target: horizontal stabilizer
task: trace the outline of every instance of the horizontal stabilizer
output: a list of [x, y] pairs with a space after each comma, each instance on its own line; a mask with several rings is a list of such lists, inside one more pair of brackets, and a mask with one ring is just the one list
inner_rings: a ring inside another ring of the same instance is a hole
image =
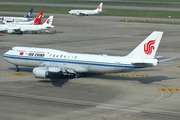
[[175, 57], [172, 57], [168, 58], [157, 58], [159, 62], [162, 62], [169, 61], [177, 58]]

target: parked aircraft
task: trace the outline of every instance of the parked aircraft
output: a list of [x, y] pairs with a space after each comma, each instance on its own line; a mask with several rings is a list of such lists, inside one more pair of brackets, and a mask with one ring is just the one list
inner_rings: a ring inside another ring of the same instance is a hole
[[52, 28], [55, 26], [52, 26], [53, 16], [51, 16], [43, 23], [45, 24], [39, 25], [18, 25], [14, 24], [0, 25], [0, 31], [5, 31], [6, 29], [8, 33], [22, 33], [26, 31], [33, 31], [42, 30], [50, 28]]
[[121, 57], [121, 56], [96, 55], [92, 54], [88, 54], [72, 53], [53, 49], [45, 48], [23, 47], [14, 47], [2, 55], [5, 60], [16, 66], [16, 71], [20, 71], [18, 66], [24, 66], [35, 67], [33, 70], [33, 74], [37, 77], [42, 77], [47, 78], [51, 75], [55, 75], [69, 76], [80, 77], [84, 74], [88, 72], [97, 73], [116, 72], [120, 72], [123, 70], [130, 69], [143, 68], [156, 66], [159, 62], [155, 57], [155, 55], [162, 37], [163, 33], [163, 32], [159, 31], [155, 31], [152, 33], [141, 43], [131, 52], [126, 56]]
[[73, 10], [71, 10], [70, 9], [69, 14], [73, 15], [84, 16], [86, 16], [100, 13], [101, 11], [102, 13], [102, 9], [103, 3], [100, 3], [100, 4], [96, 9], [92, 10], [75, 10], [77, 9]]
[[14, 20], [11, 22], [9, 22], [5, 20], [2, 22], [5, 24], [10, 24], [23, 25], [36, 25], [41, 24], [42, 21], [43, 11], [40, 11], [39, 13], [34, 20], [25, 22], [17, 22]]
[[33, 11], [33, 8], [31, 8], [29, 12], [25, 15], [23, 16], [25, 17], [12, 17], [4, 16], [0, 16], [0, 20], [2, 21], [6, 20], [7, 21], [13, 21], [14, 20], [18, 22], [29, 21], [29, 19], [31, 19]]

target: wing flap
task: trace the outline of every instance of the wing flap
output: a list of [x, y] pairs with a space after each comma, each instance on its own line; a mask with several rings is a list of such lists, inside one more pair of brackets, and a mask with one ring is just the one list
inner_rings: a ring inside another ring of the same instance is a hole
[[79, 12], [79, 15], [82, 16], [86, 16], [89, 15], [85, 12]]

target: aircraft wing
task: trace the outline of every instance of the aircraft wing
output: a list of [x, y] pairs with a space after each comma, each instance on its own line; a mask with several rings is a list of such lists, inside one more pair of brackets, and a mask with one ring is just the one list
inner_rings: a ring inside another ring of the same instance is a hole
[[51, 75], [55, 75], [74, 76], [78, 74], [76, 73], [80, 73], [87, 72], [87, 69], [84, 68], [78, 65], [69, 65], [61, 66], [57, 66], [53, 65], [55, 66], [47, 65], [49, 66], [41, 67], [37, 67], [33, 69], [33, 74], [37, 77], [44, 77], [48, 78], [50, 74]]
[[80, 16], [87, 16], [89, 15], [85, 12], [79, 11], [78, 14]]
[[8, 25], [7, 31], [8, 33], [12, 33], [16, 31], [20, 31], [20, 26], [16, 25], [15, 25], [11, 24], [13, 25]]

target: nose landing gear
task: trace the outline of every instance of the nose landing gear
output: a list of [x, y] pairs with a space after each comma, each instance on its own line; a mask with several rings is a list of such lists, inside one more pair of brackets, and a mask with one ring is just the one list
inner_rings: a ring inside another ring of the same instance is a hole
[[15, 67], [15, 72], [16, 72], [20, 71], [19, 67], [17, 66], [19, 65], [15, 65], [16, 69]]

